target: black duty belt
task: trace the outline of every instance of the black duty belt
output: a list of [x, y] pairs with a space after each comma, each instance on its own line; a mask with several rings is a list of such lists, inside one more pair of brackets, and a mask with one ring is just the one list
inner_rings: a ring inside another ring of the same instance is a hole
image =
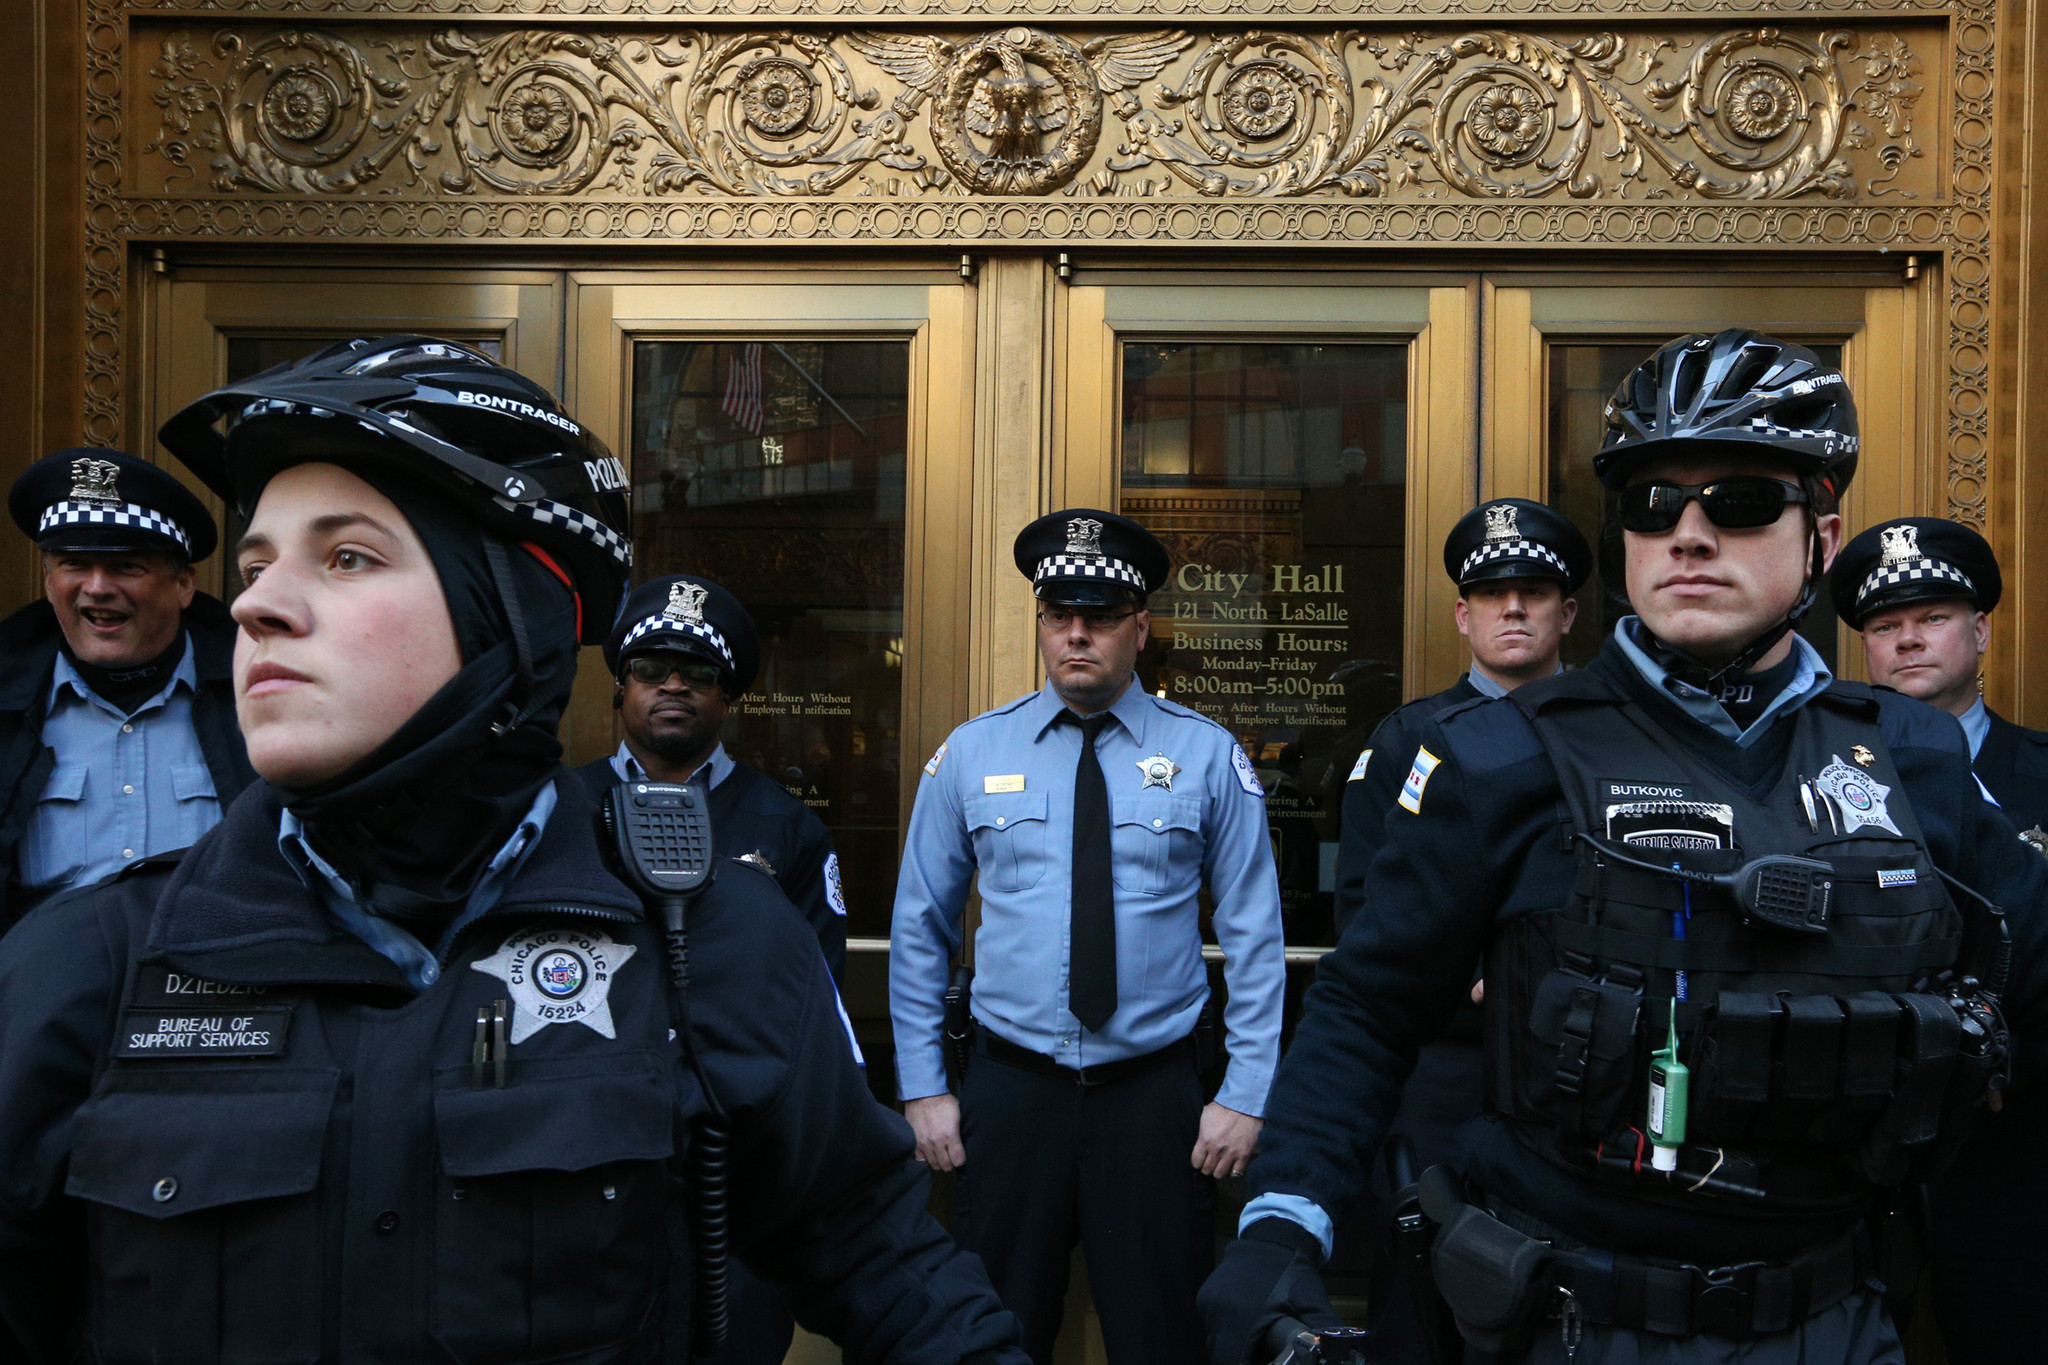
[[[1860, 1228], [1784, 1263], [1756, 1261], [1718, 1267], [1661, 1264], [1587, 1249], [1553, 1252], [1550, 1271], [1558, 1288], [1569, 1293], [1579, 1315], [1588, 1322], [1673, 1336], [1708, 1335], [1742, 1340], [1783, 1331], [1840, 1302], [1862, 1287], [1874, 1271], [1868, 1239]], [[1565, 1306], [1561, 1295], [1553, 1316]]]
[[1094, 1088], [1136, 1075], [1177, 1058], [1191, 1058], [1194, 1050], [1192, 1035], [1151, 1053], [1140, 1056], [1078, 1069], [1062, 1065], [1051, 1057], [1014, 1044], [1000, 1037], [984, 1025], [975, 1029], [977, 1053], [995, 1062], [1029, 1072], [1059, 1078], [1082, 1088]]

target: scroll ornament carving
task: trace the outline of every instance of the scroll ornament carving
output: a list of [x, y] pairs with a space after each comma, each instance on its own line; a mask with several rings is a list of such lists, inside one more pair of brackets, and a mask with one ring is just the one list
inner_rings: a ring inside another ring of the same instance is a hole
[[167, 35], [149, 72], [161, 123], [145, 151], [158, 159], [167, 188], [206, 167], [214, 190], [304, 194], [393, 194], [861, 196], [1294, 196], [1762, 200], [1909, 196], [1918, 56], [1898, 35], [1749, 28], [1684, 39], [1597, 33], [1567, 38], [1489, 29], [1439, 36], [1249, 30], [1200, 37], [1164, 30], [1086, 36], [1017, 25], [954, 39], [924, 32], [786, 30], [637, 36], [580, 30], [410, 31], [361, 42], [340, 31], [225, 28], [200, 53], [186, 34]]

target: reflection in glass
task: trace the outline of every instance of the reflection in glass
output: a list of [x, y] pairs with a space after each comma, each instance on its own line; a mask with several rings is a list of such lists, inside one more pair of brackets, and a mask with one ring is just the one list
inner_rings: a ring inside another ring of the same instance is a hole
[[[1571, 518], [1598, 550], [1607, 517], [1606, 495], [1593, 476], [1592, 461], [1605, 436], [1604, 406], [1623, 378], [1664, 343], [1660, 341], [1616, 344], [1554, 344], [1549, 351], [1549, 504]], [[1579, 593], [1580, 621], [1564, 642], [1563, 658], [1568, 665], [1579, 666], [1593, 659], [1627, 608], [1611, 591], [1599, 568]], [[1832, 669], [1835, 663], [1837, 631], [1823, 588], [1822, 596], [1800, 625], [1800, 631]], [[1840, 366], [1840, 345], [1811, 345], [1811, 349], [1827, 364]], [[1603, 564], [1608, 557], [1604, 552], [1595, 558]]]
[[1405, 345], [1258, 344], [1200, 341], [1127, 343], [1123, 349], [1122, 510], [1161, 537], [1173, 558], [1169, 582], [1151, 598], [1152, 640], [1138, 663], [1143, 684], [1214, 718], [1239, 738], [1266, 788], [1289, 944], [1332, 943], [1332, 894], [1342, 786], [1373, 725], [1402, 700], [1403, 561], [1406, 491], [1407, 365]]
[[897, 862], [904, 574], [904, 515], [909, 343], [896, 341], [782, 342], [648, 341], [635, 344], [630, 442], [637, 579], [687, 571], [723, 583], [749, 609], [761, 634], [761, 671], [749, 694], [735, 706], [724, 740], [730, 753], [780, 782], [821, 817], [831, 832], [841, 860], [851, 936], [887, 936]]

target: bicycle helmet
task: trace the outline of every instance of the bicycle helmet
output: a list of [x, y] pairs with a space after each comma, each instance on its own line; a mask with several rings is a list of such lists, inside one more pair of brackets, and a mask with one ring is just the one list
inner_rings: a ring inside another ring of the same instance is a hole
[[1593, 466], [1596, 478], [1608, 489], [1619, 489], [1645, 460], [1707, 447], [1737, 448], [1787, 461], [1801, 474], [1818, 479], [1833, 497], [1840, 498], [1855, 474], [1860, 447], [1855, 404], [1843, 374], [1809, 350], [1747, 329], [1728, 329], [1711, 336], [1691, 334], [1665, 345], [1622, 380], [1605, 407], [1606, 434]]
[[158, 439], [226, 503], [247, 513], [269, 477], [282, 467], [332, 458], [338, 462], [377, 461], [440, 488], [505, 538], [535, 546], [558, 565], [579, 597], [581, 644], [602, 644], [624, 594], [632, 559], [626, 472], [600, 439], [565, 413], [546, 389], [463, 343], [416, 335], [344, 341], [209, 393], [164, 423]]

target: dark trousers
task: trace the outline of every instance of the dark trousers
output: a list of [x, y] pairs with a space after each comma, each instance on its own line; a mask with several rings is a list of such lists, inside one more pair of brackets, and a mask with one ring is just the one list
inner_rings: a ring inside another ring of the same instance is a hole
[[1081, 1244], [1111, 1365], [1193, 1365], [1205, 1358], [1194, 1295], [1213, 1263], [1214, 1184], [1190, 1165], [1204, 1099], [1190, 1048], [1154, 1067], [1087, 1089], [1066, 1078], [1038, 1074], [976, 1054], [961, 1089], [966, 1162], [957, 1184], [955, 1234], [962, 1245], [982, 1258], [1000, 1298], [1023, 1324], [1024, 1348], [1037, 1365], [1049, 1365], [1060, 1325], [1072, 1249]]

